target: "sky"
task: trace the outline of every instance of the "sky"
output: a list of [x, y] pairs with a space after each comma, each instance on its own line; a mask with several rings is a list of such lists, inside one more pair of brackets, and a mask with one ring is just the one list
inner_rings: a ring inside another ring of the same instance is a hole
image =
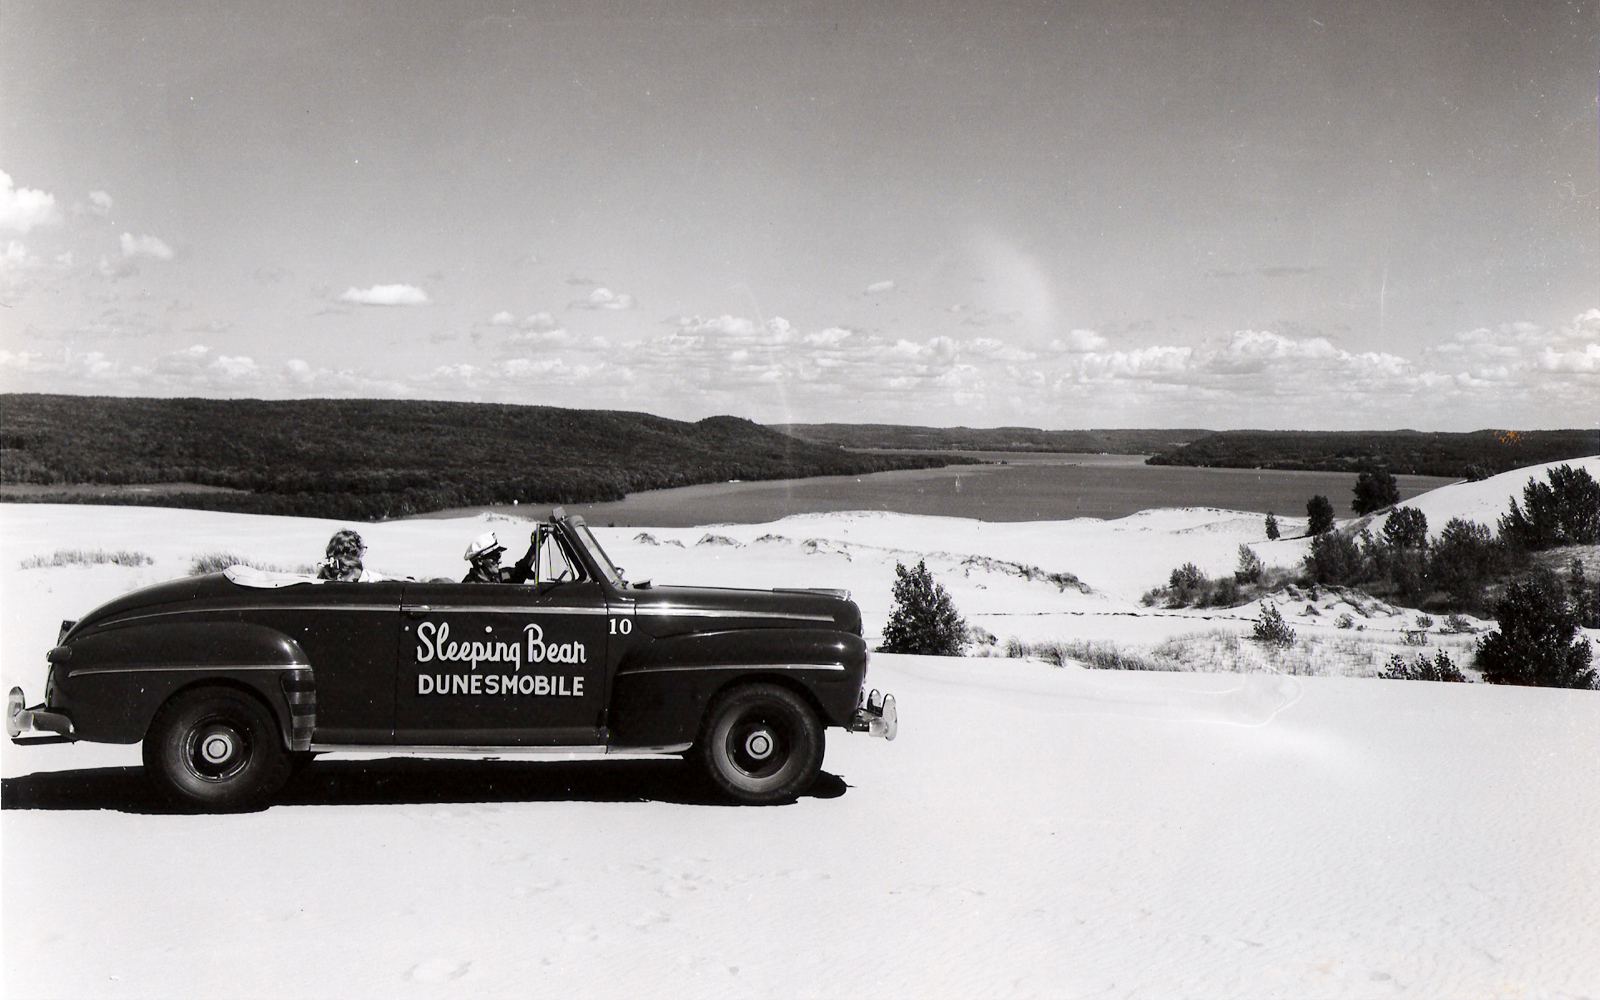
[[143, 3], [6, 0], [0, 33], [0, 390], [155, 396], [429, 398], [628, 409], [688, 420], [728, 413], [765, 422], [871, 422], [978, 426], [1468, 430], [1600, 426], [1600, 19], [1595, 2], [1220, 0], [1216, 2], [892, 3]]

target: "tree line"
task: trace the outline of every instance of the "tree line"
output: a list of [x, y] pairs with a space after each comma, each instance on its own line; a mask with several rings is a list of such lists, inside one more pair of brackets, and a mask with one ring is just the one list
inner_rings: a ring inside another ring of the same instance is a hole
[[[641, 413], [514, 405], [390, 400], [240, 400], [128, 398], [0, 394], [0, 483], [45, 485], [196, 484], [242, 491], [234, 493], [177, 493], [143, 501], [126, 495], [84, 498], [90, 502], [141, 502], [242, 512], [373, 519], [493, 503], [575, 503], [620, 500], [629, 492], [732, 480], [764, 480], [944, 466], [941, 457], [852, 453], [832, 445], [803, 441], [741, 418], [717, 416], [690, 423]], [[58, 502], [72, 497], [45, 493], [37, 498]]]

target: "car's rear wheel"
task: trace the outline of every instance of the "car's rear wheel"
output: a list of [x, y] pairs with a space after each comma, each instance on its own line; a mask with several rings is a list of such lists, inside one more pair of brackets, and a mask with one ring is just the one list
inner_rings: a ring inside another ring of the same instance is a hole
[[165, 794], [185, 804], [209, 808], [236, 808], [256, 804], [281, 788], [290, 774], [290, 761], [270, 712], [257, 699], [239, 690], [221, 687], [209, 687], [186, 692], [171, 699], [158, 712], [143, 743], [143, 758], [146, 771]]
[[696, 749], [704, 772], [721, 792], [742, 804], [761, 805], [791, 800], [813, 784], [820, 770], [824, 751], [823, 729], [810, 705], [794, 692], [774, 684], [748, 684], [726, 691], [711, 702]]

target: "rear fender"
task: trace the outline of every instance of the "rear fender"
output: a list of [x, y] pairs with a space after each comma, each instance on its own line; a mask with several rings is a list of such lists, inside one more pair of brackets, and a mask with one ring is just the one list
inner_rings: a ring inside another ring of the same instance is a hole
[[315, 693], [310, 663], [299, 644], [285, 634], [258, 624], [215, 622], [161, 623], [104, 628], [71, 640], [69, 656], [55, 658], [52, 709], [59, 708], [72, 719], [79, 739], [113, 743], [136, 743], [143, 739], [158, 708], [178, 692], [213, 683], [243, 688], [258, 697], [274, 712], [287, 747], [309, 742], [314, 718]]

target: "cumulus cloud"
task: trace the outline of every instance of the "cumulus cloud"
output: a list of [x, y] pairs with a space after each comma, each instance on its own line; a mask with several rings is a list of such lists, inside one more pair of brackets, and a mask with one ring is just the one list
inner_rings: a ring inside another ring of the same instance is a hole
[[617, 293], [605, 287], [595, 287], [586, 298], [573, 303], [576, 307], [595, 310], [627, 310], [635, 307], [635, 301], [632, 295], [625, 293]]
[[109, 193], [99, 190], [95, 190], [88, 193], [89, 211], [97, 215], [103, 216], [108, 215], [115, 201]]
[[490, 317], [489, 321], [490, 325], [499, 326], [511, 326], [516, 324], [517, 318], [511, 311], [501, 310]]
[[39, 189], [15, 187], [10, 175], [0, 170], [0, 230], [25, 234], [39, 227], [60, 224], [61, 216], [54, 196]]
[[145, 256], [164, 261], [171, 260], [174, 255], [170, 247], [162, 240], [154, 236], [146, 235], [136, 236], [125, 231], [120, 238], [121, 249], [124, 256], [129, 258], [141, 256]]
[[37, 266], [38, 258], [29, 253], [25, 245], [15, 240], [8, 240], [0, 254], [0, 271], [8, 271], [19, 270], [26, 267]]
[[892, 280], [882, 280], [870, 284], [864, 289], [864, 293], [868, 295], [873, 295], [886, 293], [895, 290], [897, 284]]
[[429, 304], [430, 299], [424, 290], [408, 284], [387, 284], [361, 289], [352, 286], [338, 296], [339, 301], [370, 306], [412, 306]]
[[1052, 341], [1049, 348], [1054, 352], [1088, 353], [1101, 350], [1108, 345], [1107, 339], [1098, 333], [1090, 330], [1080, 329], [1072, 329], [1067, 336]]

